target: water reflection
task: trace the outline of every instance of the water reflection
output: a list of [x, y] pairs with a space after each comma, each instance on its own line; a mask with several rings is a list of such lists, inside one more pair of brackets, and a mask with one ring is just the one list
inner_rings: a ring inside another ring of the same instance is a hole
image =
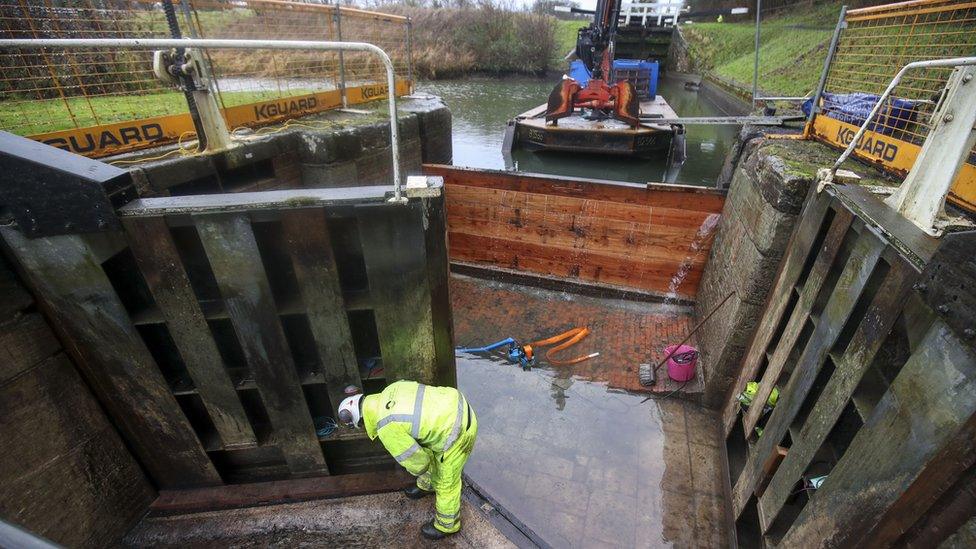
[[537, 368], [527, 372], [505, 361], [460, 354], [457, 359], [459, 386], [479, 416], [479, 435], [476, 448], [465, 470], [468, 480], [545, 542], [555, 547], [725, 546], [726, 534], [718, 449], [712, 434], [718, 432], [712, 416], [678, 400], [642, 402], [644, 396], [610, 391], [602, 384], [574, 378], [557, 370]]
[[[504, 170], [505, 162], [501, 150], [506, 122], [516, 115], [544, 102], [553, 85], [551, 79], [520, 79], [480, 80], [423, 82], [418, 84], [417, 90], [441, 96], [451, 108], [453, 119], [454, 165]], [[738, 126], [687, 126], [686, 131], [688, 160], [682, 165], [669, 171], [665, 157], [647, 160], [515, 150], [513, 156], [519, 170], [557, 175], [638, 182], [671, 182], [707, 186], [713, 185], [729, 148], [738, 131]], [[697, 92], [686, 90], [681, 82], [664, 78], [659, 84], [659, 92], [680, 116], [716, 116], [726, 114]]]
[[552, 378], [550, 386], [550, 396], [555, 401], [557, 410], [564, 411], [567, 397], [567, 392], [572, 386], [574, 382], [572, 375], [568, 374], [566, 369], [560, 369], [556, 376]]

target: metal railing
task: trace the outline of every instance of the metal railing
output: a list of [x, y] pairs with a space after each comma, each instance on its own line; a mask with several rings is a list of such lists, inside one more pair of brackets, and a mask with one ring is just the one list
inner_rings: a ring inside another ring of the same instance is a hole
[[[36, 39], [29, 40], [17, 39], [0, 39], [0, 48], [11, 48], [32, 49], [55, 48], [81, 49], [88, 48], [148, 48], [152, 49], [167, 48], [232, 49], [249, 50], [300, 50], [368, 52], [378, 57], [385, 68], [388, 89], [395, 89], [395, 76], [393, 64], [389, 57], [383, 50], [372, 44], [351, 42], [248, 40], [180, 39]], [[387, 99], [389, 108], [394, 196], [395, 201], [402, 200], [402, 182], [400, 173], [398, 123], [395, 93], [387, 93]]]
[[[22, 50], [9, 49], [0, 53], [0, 129], [16, 134], [27, 136], [72, 129], [113, 124], [135, 119], [186, 114], [188, 110], [181, 94], [157, 79], [152, 73], [152, 53], [147, 50], [118, 51], [108, 54], [90, 51]], [[12, 39], [63, 38], [171, 38], [163, 10], [135, 3], [79, 2], [57, 5], [15, 0], [5, 0], [0, 3], [0, 37]]]
[[[193, 0], [193, 24], [201, 38], [354, 41], [375, 44], [387, 52], [400, 68], [399, 76], [409, 79], [411, 70], [409, 55], [409, 19], [403, 16], [324, 4], [308, 4], [275, 0]], [[333, 89], [341, 90], [344, 105], [349, 104], [346, 87], [381, 81], [383, 68], [368, 56], [337, 52], [331, 54], [292, 52], [285, 56], [267, 52], [227, 52], [214, 52], [210, 57], [221, 103], [225, 108], [252, 102], [255, 98], [271, 99]]]
[[[976, 3], [940, 0], [917, 0], [907, 2], [847, 11], [826, 78], [824, 104], [820, 110], [830, 116], [836, 116], [832, 111], [836, 106], [832, 98], [838, 94], [864, 93], [877, 95], [883, 91], [893, 75], [906, 65], [919, 61], [967, 56], [976, 51]], [[931, 127], [928, 118], [952, 68], [943, 64], [913, 71], [899, 82], [889, 95], [900, 100], [897, 104], [890, 101], [886, 104], [888, 111], [883, 119], [875, 121], [880, 133], [920, 145]]]
[[918, 70], [938, 68], [952, 68], [976, 65], [976, 57], [963, 57], [950, 59], [917, 61], [906, 65], [897, 73], [877, 100], [872, 109], [832, 168], [835, 172], [849, 157], [855, 149], [857, 144], [864, 136], [872, 122], [876, 118], [887, 103], [894, 89], [899, 86], [904, 77], [912, 70]]
[[[388, 91], [402, 95], [409, 92], [411, 76], [409, 22], [405, 17], [351, 8], [274, 0], [171, 0], [177, 7], [177, 29], [184, 36], [212, 39], [262, 39], [369, 42], [388, 52], [394, 61], [398, 77], [393, 88], [387, 86], [384, 65], [365, 52], [290, 50], [286, 56], [277, 50], [213, 50], [202, 60], [211, 76], [209, 86], [217, 98], [229, 128], [252, 127], [383, 97]], [[74, 49], [8, 50], [0, 53], [0, 129], [48, 142], [87, 156], [97, 157], [185, 139], [195, 133], [182, 92], [154, 77], [152, 51], [142, 47], [125, 50]], [[23, 0], [0, 0], [0, 39], [159, 39], [175, 37], [160, 2], [137, 0], [50, 0], [42, 3]]]
[[[895, 175], [904, 176], [912, 169], [926, 139], [936, 122], [933, 118], [951, 75], [959, 60], [976, 52], [976, 3], [944, 0], [914, 0], [898, 3], [851, 10], [843, 9], [829, 49], [823, 72], [811, 106], [805, 135], [845, 149], [844, 158], [851, 156], [866, 160]], [[976, 149], [970, 155], [949, 195], [949, 200], [968, 209], [976, 209]]]
[[862, 142], [871, 124], [888, 100], [892, 92], [911, 71], [948, 67], [955, 71], [949, 79], [932, 115], [932, 127], [910, 171], [903, 182], [885, 202], [929, 234], [940, 235], [945, 200], [949, 191], [967, 164], [976, 139], [972, 131], [976, 122], [976, 95], [974, 79], [976, 63], [976, 56], [950, 59], [919, 61], [907, 64], [893, 78], [843, 152], [821, 180], [820, 187], [832, 182], [838, 170]]
[[633, 22], [638, 22], [642, 26], [646, 26], [650, 20], [658, 27], [677, 25], [679, 17], [684, 10], [684, 0], [675, 0], [673, 1], [649, 2], [629, 2], [623, 3], [620, 13], [624, 25], [629, 25]]

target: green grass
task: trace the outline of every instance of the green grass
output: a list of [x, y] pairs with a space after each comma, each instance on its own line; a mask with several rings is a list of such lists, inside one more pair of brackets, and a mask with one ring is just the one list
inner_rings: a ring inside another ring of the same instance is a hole
[[[199, 23], [205, 35], [215, 30], [222, 29], [229, 25], [242, 23], [246, 26], [256, 15], [253, 10], [244, 8], [208, 10], [202, 9], [195, 11], [194, 23]], [[170, 31], [163, 12], [157, 10], [133, 12], [131, 19], [120, 21], [120, 23], [127, 31], [147, 36], [151, 35], [159, 37], [170, 37]], [[180, 18], [181, 27], [186, 35], [185, 22]]]
[[[764, 20], [761, 27], [759, 85], [764, 95], [805, 95], [816, 87], [840, 5], [828, 4], [819, 6], [798, 15], [791, 14]], [[734, 23], [699, 23], [682, 26], [682, 33], [688, 43], [690, 54], [699, 71], [710, 73], [742, 90], [751, 92], [754, 60], [754, 22], [738, 22]]]
[[563, 59], [568, 52], [576, 47], [578, 29], [587, 26], [590, 20], [584, 19], [580, 20], [556, 20], [555, 35], [555, 47], [553, 53], [552, 67], [561, 70], [565, 68], [568, 64]]
[[[100, 124], [108, 124], [130, 120], [183, 113], [187, 112], [187, 106], [182, 92], [173, 91], [140, 95], [95, 97], [88, 99], [81, 97], [67, 98], [68, 107], [74, 116], [73, 120], [66, 109], [65, 102], [60, 99], [21, 101], [17, 100], [0, 102], [0, 127], [20, 135], [32, 135]], [[238, 105], [278, 98], [277, 92], [267, 91], [223, 92], [223, 98], [227, 105]], [[288, 95], [300, 95], [313, 92], [311, 90], [288, 90]]]

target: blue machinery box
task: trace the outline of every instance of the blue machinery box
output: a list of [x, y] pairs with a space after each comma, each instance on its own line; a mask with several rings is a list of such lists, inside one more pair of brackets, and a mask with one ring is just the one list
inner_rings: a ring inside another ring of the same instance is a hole
[[643, 100], [652, 100], [657, 94], [657, 87], [659, 66], [657, 61], [632, 60], [628, 59], [618, 59], [613, 62], [614, 79], [618, 81], [626, 79], [631, 81], [635, 85], [639, 97]]
[[[618, 59], [613, 61], [614, 81], [628, 79], [634, 84], [641, 100], [652, 100], [656, 95], [659, 65], [657, 61], [648, 61], [624, 59]], [[575, 60], [570, 65], [569, 76], [577, 81], [582, 87], [586, 86], [591, 76], [581, 60]]]
[[585, 66], [582, 60], [575, 60], [570, 63], [569, 76], [578, 82], [580, 86], [585, 87], [590, 79], [591, 75]]

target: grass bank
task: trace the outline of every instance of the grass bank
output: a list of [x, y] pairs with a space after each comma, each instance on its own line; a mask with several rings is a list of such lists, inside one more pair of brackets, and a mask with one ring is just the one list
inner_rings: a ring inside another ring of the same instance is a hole
[[[81, 96], [53, 99], [22, 101], [0, 101], [0, 128], [19, 135], [30, 135], [98, 125], [188, 112], [184, 93], [177, 91], [163, 91], [163, 92], [132, 95], [85, 97]], [[227, 105], [239, 105], [280, 98], [277, 93], [267, 91], [223, 92], [223, 98]], [[312, 89], [292, 89], [292, 95], [312, 93]]]
[[[552, 16], [507, 10], [488, 1], [471, 7], [461, 8], [430, 8], [409, 6], [401, 4], [382, 4], [374, 7], [377, 11], [410, 17], [412, 21], [411, 53], [415, 78], [422, 79], [454, 78], [474, 73], [497, 74], [541, 74], [550, 69], [555, 49], [556, 19]], [[210, 36], [223, 36], [295, 38], [288, 32], [300, 23], [288, 18], [286, 24], [264, 17], [252, 10], [234, 9], [232, 18], [221, 12], [201, 21]], [[347, 41], [367, 41], [382, 47], [399, 68], [407, 64], [407, 44], [401, 27], [350, 16], [342, 21], [343, 38]], [[212, 56], [217, 65], [232, 73], [253, 76], [273, 76], [275, 63], [269, 54], [260, 59], [257, 51], [244, 56], [235, 53], [214, 52]], [[303, 52], [289, 52], [287, 70], [332, 71], [335, 60]], [[374, 63], [356, 61], [355, 55], [348, 55], [346, 66], [347, 77], [358, 70], [365, 76], [380, 74], [381, 67]]]
[[554, 35], [555, 46], [553, 53], [553, 69], [558, 70], [564, 70], [567, 66], [567, 62], [563, 59], [571, 50], [575, 50], [576, 43], [579, 29], [589, 24], [589, 19], [575, 20], [555, 20], [555, 37]]
[[[790, 13], [763, 20], [761, 26], [759, 86], [764, 95], [803, 96], [816, 88], [840, 5], [828, 4], [817, 6], [800, 14]], [[689, 54], [696, 70], [712, 75], [747, 94], [751, 94], [754, 62], [754, 22], [735, 23], [697, 23], [681, 26], [681, 32], [688, 46]]]

